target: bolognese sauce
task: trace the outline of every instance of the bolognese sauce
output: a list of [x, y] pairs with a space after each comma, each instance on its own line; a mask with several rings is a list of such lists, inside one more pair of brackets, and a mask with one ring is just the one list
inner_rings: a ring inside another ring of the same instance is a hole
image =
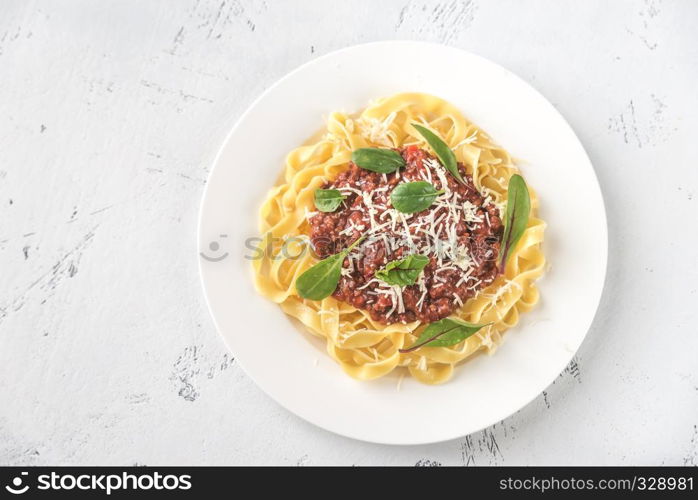
[[[494, 203], [477, 190], [462, 164], [457, 164], [465, 184], [459, 182], [428, 152], [415, 146], [396, 149], [405, 161], [405, 166], [390, 174], [382, 174], [362, 169], [353, 163], [333, 181], [325, 184], [322, 188], [339, 190], [345, 197], [341, 206], [333, 213], [316, 212], [309, 215], [311, 245], [319, 257], [324, 258], [342, 250], [363, 235], [367, 238], [345, 258], [339, 283], [333, 295], [337, 299], [368, 312], [373, 320], [387, 324], [419, 320], [424, 323], [430, 323], [446, 317], [495, 279], [498, 273], [497, 261], [503, 229], [500, 211]], [[401, 213], [391, 206], [390, 194], [399, 183], [425, 180], [444, 192], [425, 210], [410, 214]], [[428, 256], [429, 261], [415, 284], [402, 287], [388, 284], [375, 277], [375, 273], [392, 261], [403, 259], [412, 253]]]

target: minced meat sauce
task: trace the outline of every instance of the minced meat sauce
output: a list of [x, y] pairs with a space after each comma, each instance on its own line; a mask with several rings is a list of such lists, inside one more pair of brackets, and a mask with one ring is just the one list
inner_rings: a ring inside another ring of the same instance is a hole
[[[341, 278], [333, 296], [369, 313], [374, 320], [384, 323], [420, 321], [430, 323], [446, 317], [495, 279], [498, 272], [497, 263], [503, 227], [499, 211], [493, 202], [479, 193], [462, 165], [458, 166], [466, 185], [461, 184], [429, 153], [415, 145], [397, 150], [406, 161], [406, 166], [391, 174], [381, 174], [363, 169], [353, 164], [333, 181], [325, 184], [323, 189], [337, 189], [346, 197], [342, 205], [333, 213], [315, 212], [309, 215], [311, 245], [320, 259], [341, 251], [364, 234], [367, 238], [344, 259]], [[414, 214], [401, 214], [391, 207], [390, 193], [399, 182], [428, 181], [439, 190], [445, 190], [428, 209]], [[403, 287], [391, 286], [375, 278], [374, 274], [389, 262], [402, 259], [413, 253], [425, 255], [431, 259], [415, 284]]]

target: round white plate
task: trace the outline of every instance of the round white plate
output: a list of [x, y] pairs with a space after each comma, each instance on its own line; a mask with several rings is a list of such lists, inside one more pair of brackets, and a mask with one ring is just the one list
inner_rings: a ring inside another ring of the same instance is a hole
[[[581, 343], [593, 319], [602, 292], [607, 260], [607, 228], [602, 196], [591, 163], [569, 124], [543, 96], [514, 74], [478, 56], [454, 48], [419, 42], [392, 41], [361, 45], [340, 50], [307, 63], [280, 80], [253, 103], [227, 137], [215, 161], [201, 207], [199, 227], [200, 270], [207, 301], [218, 329], [240, 365], [265, 392], [293, 413], [331, 432], [367, 441], [394, 444], [421, 444], [453, 439], [484, 428], [516, 412], [543, 391], [566, 366]], [[359, 111], [372, 99], [406, 91], [428, 92], [451, 102], [517, 158], [524, 159], [522, 173], [539, 195], [541, 216], [548, 224], [543, 248], [552, 267], [540, 281], [541, 301], [535, 310], [523, 316], [519, 325], [505, 334], [504, 343], [493, 356], [477, 355], [457, 368], [451, 381], [439, 386], [425, 386], [405, 376], [398, 390], [398, 375], [369, 382], [356, 381], [345, 374], [325, 352], [324, 343], [299, 329], [276, 305], [256, 294], [252, 282], [250, 239], [258, 236], [257, 214], [263, 198], [279, 176], [286, 154], [324, 126], [324, 119], [332, 110]]]

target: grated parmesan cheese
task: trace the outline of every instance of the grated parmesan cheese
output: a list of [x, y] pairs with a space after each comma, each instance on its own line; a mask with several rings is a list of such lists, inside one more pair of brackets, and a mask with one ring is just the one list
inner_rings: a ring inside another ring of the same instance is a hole
[[391, 134], [390, 127], [396, 116], [396, 112], [392, 111], [384, 120], [379, 120], [375, 118], [363, 117], [358, 120], [361, 135], [366, 139], [374, 143], [383, 145], [389, 147], [393, 145]]

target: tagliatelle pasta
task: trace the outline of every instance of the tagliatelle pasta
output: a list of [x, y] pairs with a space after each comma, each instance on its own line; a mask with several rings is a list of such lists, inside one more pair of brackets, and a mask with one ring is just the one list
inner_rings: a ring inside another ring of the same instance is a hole
[[353, 150], [367, 147], [400, 148], [412, 145], [429, 148], [411, 124], [418, 123], [437, 133], [452, 150], [480, 193], [503, 211], [506, 201], [509, 178], [519, 172], [507, 151], [492, 142], [489, 137], [448, 102], [433, 96], [415, 93], [405, 93], [378, 100], [356, 116], [335, 112], [328, 117], [326, 133], [291, 152], [287, 157], [282, 182], [270, 191], [260, 210], [260, 231], [263, 237], [260, 255], [253, 263], [256, 287], [262, 295], [279, 304], [284, 312], [300, 321], [312, 333], [325, 339], [328, 352], [350, 376], [363, 380], [375, 379], [398, 369], [405, 369], [421, 383], [436, 384], [449, 380], [456, 364], [479, 351], [493, 352], [502, 339], [503, 332], [517, 324], [520, 315], [535, 306], [539, 297], [535, 282], [543, 273], [545, 261], [541, 248], [545, 223], [536, 217], [538, 200], [530, 187], [531, 210], [525, 232], [511, 252], [504, 272], [450, 315], [471, 323], [492, 323], [458, 344], [448, 347], [424, 347], [402, 354], [398, 351], [414, 343], [422, 324], [419, 320], [388, 324], [375, 320], [364, 310], [330, 296], [318, 301], [301, 298], [295, 287], [296, 279], [319, 260], [308, 249], [310, 230], [307, 214], [315, 211], [314, 192], [349, 168]]

